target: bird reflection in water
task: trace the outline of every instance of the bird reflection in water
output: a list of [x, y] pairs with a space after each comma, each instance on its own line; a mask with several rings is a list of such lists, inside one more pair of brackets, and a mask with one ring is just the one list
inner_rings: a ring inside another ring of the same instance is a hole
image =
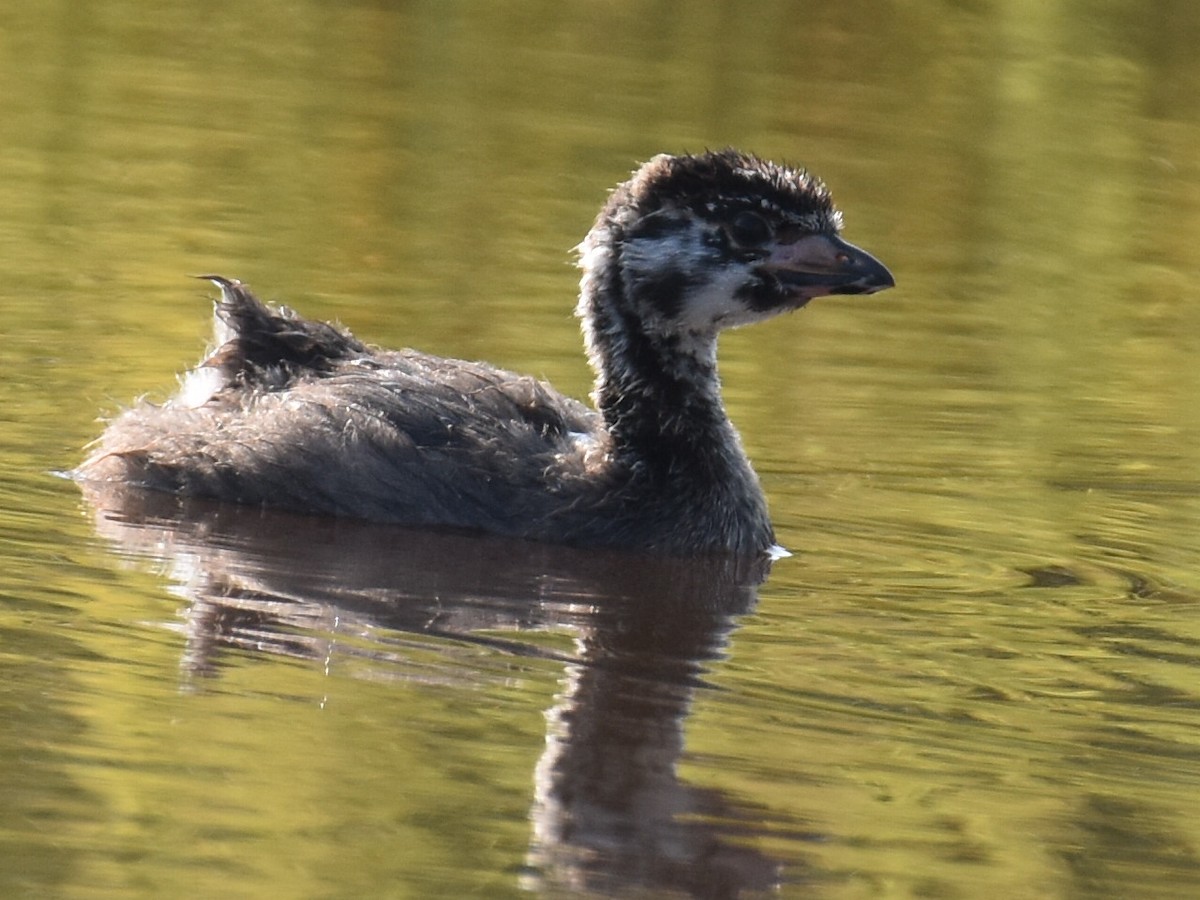
[[[307, 517], [95, 484], [86, 488], [100, 534], [128, 555], [165, 562], [186, 598], [184, 672], [190, 685], [219, 674], [220, 656], [231, 647], [326, 661], [331, 653], [372, 653], [360, 644], [333, 642], [329, 634], [382, 629], [423, 638], [445, 638], [447, 648], [469, 642], [528, 657], [560, 657], [566, 666], [562, 690], [548, 714], [547, 742], [534, 774], [531, 844], [522, 881], [527, 889], [619, 892], [625, 889], [667, 889], [694, 896], [729, 897], [777, 886], [783, 865], [750, 846], [745, 838], [772, 828], [761, 810], [747, 811], [718, 790], [689, 786], [676, 774], [683, 747], [683, 724], [708, 664], [723, 653], [737, 616], [751, 610], [771, 561], [728, 558], [675, 559], [573, 549], [498, 538]], [[565, 629], [577, 638], [574, 655], [521, 638], [522, 631]]]

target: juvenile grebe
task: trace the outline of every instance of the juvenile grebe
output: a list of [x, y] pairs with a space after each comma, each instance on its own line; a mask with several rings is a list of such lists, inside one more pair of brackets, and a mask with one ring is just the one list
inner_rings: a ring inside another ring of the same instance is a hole
[[76, 473], [76, 477], [303, 512], [407, 524], [454, 526], [554, 542], [630, 547], [671, 554], [762, 553], [775, 543], [762, 489], [721, 402], [715, 354], [719, 331], [800, 308], [819, 295], [872, 293], [895, 285], [885, 265], [838, 236], [842, 221], [824, 184], [806, 172], [729, 150], [694, 155], [656, 156], [613, 192], [580, 247], [581, 291], [577, 309], [595, 379], [594, 410], [535, 380], [479, 363], [369, 347], [332, 325], [305, 320], [289, 309], [267, 307], [237, 281], [209, 276], [222, 292], [215, 309], [215, 348], [186, 378], [179, 394], [161, 406], [141, 403], [113, 420]]

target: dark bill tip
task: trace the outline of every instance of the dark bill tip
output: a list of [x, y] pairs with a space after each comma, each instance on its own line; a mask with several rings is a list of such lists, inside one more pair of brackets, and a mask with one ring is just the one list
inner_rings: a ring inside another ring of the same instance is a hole
[[767, 262], [768, 266], [779, 281], [806, 299], [829, 294], [851, 295], [875, 293], [895, 286], [895, 278], [886, 266], [868, 252], [832, 234], [812, 234], [788, 244], [780, 244]]

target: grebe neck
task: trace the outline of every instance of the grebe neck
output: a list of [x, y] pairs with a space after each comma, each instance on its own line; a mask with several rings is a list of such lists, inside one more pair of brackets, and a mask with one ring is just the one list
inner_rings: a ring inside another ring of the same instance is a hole
[[586, 263], [579, 308], [589, 359], [596, 374], [593, 398], [611, 438], [614, 458], [654, 475], [677, 477], [729, 478], [732, 468], [753, 477], [721, 399], [716, 359], [718, 338], [715, 332], [665, 332], [639, 313], [652, 299], [629, 296], [629, 288], [609, 249], [592, 249]]

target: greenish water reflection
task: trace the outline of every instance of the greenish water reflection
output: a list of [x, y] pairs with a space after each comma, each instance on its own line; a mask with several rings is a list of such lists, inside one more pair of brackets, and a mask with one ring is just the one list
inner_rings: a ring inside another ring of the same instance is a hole
[[[152, 544], [98, 540], [72, 486], [45, 473], [74, 465], [96, 421], [142, 391], [164, 394], [207, 339], [208, 292], [185, 275], [222, 271], [316, 315], [341, 319], [365, 339], [497, 362], [544, 376], [579, 397], [589, 386], [571, 306], [576, 275], [567, 262], [609, 187], [651, 153], [731, 144], [808, 165], [831, 183], [853, 239], [877, 252], [897, 274], [899, 289], [879, 297], [820, 302], [797, 317], [728, 336], [721, 350], [729, 406], [768, 489], [781, 538], [798, 555], [776, 565], [752, 609], [724, 620], [682, 658], [698, 684], [676, 692], [663, 646], [624, 648], [645, 697], [666, 696], [658, 744], [671, 820], [648, 832], [682, 841], [712, 834], [747, 891], [778, 875], [784, 896], [1194, 897], [1200, 882], [1197, 560], [1200, 556], [1200, 306], [1193, 301], [1200, 262], [1200, 9], [1185, 3], [876, 3], [642, 4], [301, 4], [266, 1], [253, 6], [9, 3], [0, 12], [0, 270], [0, 562], [0, 798], [0, 889], [9, 896], [501, 896], [543, 891], [578, 862], [544, 853], [554, 798], [536, 779], [571, 699], [598, 693], [579, 662], [596, 625], [585, 616], [527, 629], [547, 609], [535, 601], [484, 624], [439, 632], [431, 610], [428, 627], [389, 619], [235, 619], [210, 671], [195, 668], [196, 586], [246, 546]], [[629, 864], [611, 892], [665, 889]], [[558, 604], [578, 572], [540, 585]], [[592, 772], [621, 757], [602, 753], [580, 764]]]

